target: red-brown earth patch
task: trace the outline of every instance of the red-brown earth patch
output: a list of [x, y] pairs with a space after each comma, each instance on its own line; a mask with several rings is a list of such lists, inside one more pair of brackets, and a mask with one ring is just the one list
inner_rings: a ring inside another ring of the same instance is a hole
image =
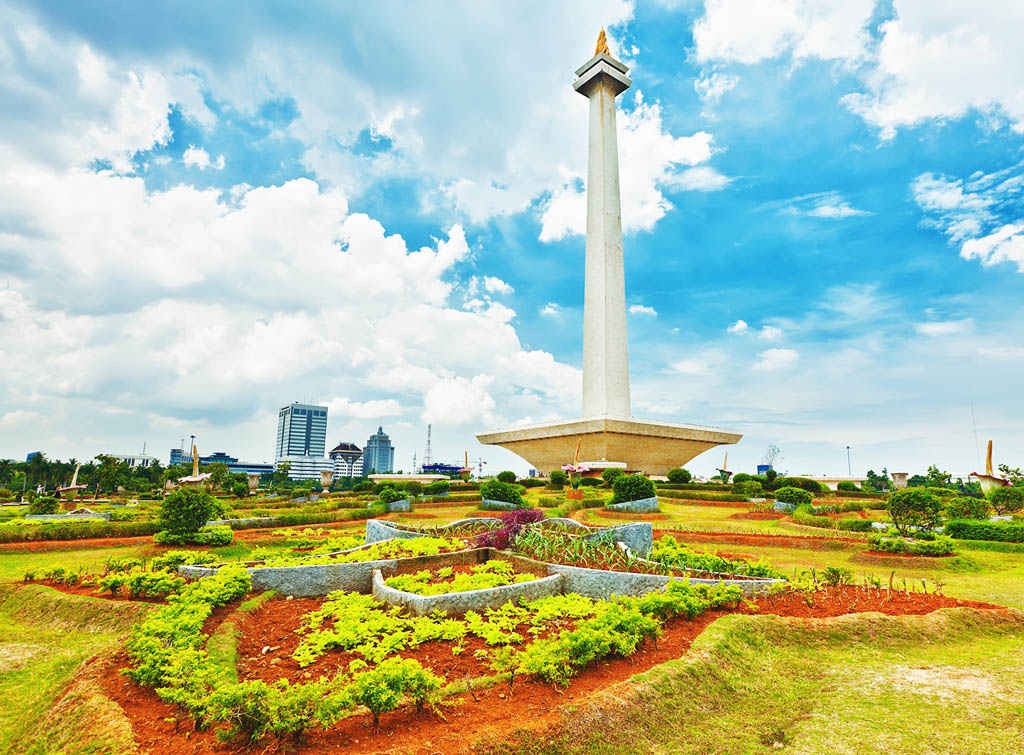
[[[891, 615], [924, 614], [943, 607], [958, 606], [994, 609], [998, 606], [928, 594], [840, 586], [812, 594], [810, 602], [804, 594], [795, 592], [757, 599], [752, 607], [742, 603], [736, 610], [711, 611], [693, 620], [673, 619], [657, 642], [648, 642], [631, 658], [614, 658], [593, 665], [563, 690], [538, 681], [517, 680], [511, 690], [506, 683], [458, 696], [456, 707], [442, 706], [443, 720], [438, 713], [405, 708], [382, 715], [380, 727], [374, 731], [369, 713], [349, 717], [327, 731], [312, 731], [294, 752], [344, 751], [358, 753], [384, 752], [442, 753], [467, 751], [475, 740], [485, 736], [501, 736], [514, 720], [516, 726], [540, 730], [561, 718], [560, 707], [685, 653], [692, 642], [713, 620], [732, 612], [821, 619], [861, 611], [876, 611]], [[347, 664], [344, 654], [326, 655], [306, 671], [289, 659], [298, 641], [297, 629], [304, 614], [322, 604], [320, 600], [275, 598], [264, 603], [257, 611], [239, 617], [239, 677], [273, 679], [285, 677], [302, 680]], [[186, 713], [161, 701], [151, 689], [138, 687], [116, 671], [128, 662], [123, 652], [108, 661], [102, 677], [108, 694], [126, 711], [141, 749], [152, 752], [207, 753], [230, 751], [231, 747], [217, 743], [213, 732], [194, 732]], [[431, 643], [402, 655], [419, 658], [453, 681], [461, 676], [487, 673], [472, 656], [473, 644], [461, 657], [451, 656], [449, 644]], [[268, 740], [260, 745], [260, 752], [276, 752], [274, 744]], [[221, 621], [232, 609], [219, 609]], [[263, 654], [263, 647], [276, 648]]]
[[778, 520], [786, 518], [788, 514], [784, 512], [776, 512], [770, 511], [768, 512], [740, 512], [732, 514], [729, 518], [734, 519], [759, 520]]
[[658, 512], [638, 513], [602, 509], [596, 512], [601, 517], [630, 520], [635, 521], [653, 521], [670, 519], [667, 514]]
[[655, 530], [654, 539], [669, 535], [684, 541], [716, 543], [721, 542], [742, 545], [774, 547], [802, 548], [816, 550], [839, 547], [843, 547], [847, 544], [863, 545], [865, 540], [846, 537], [836, 537], [768, 534], [707, 532], [679, 530]]

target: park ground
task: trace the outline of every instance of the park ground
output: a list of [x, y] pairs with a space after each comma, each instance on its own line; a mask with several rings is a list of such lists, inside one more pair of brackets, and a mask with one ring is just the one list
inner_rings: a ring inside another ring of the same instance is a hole
[[[819, 620], [729, 614], [710, 622], [679, 657], [565, 704], [539, 728], [524, 720], [509, 720], [499, 733], [492, 729], [462, 746], [483, 751], [562, 752], [878, 752], [1022, 752], [1024, 742], [1024, 553], [963, 548], [950, 558], [912, 558], [866, 554], [864, 541], [848, 533], [804, 527], [786, 519], [750, 518], [745, 504], [688, 503], [662, 499], [662, 513], [650, 516], [657, 535], [670, 534], [699, 550], [752, 560], [763, 559], [784, 572], [840, 566], [850, 569], [858, 582], [866, 579], [1016, 609], [996, 612], [948, 607], [925, 615], [893, 616], [869, 612]], [[22, 583], [24, 572], [54, 568], [98, 570], [109, 557], [152, 556], [161, 550], [144, 537], [110, 542], [64, 542], [4, 545], [0, 550], [0, 700], [0, 752], [127, 752], [136, 748], [131, 724], [118, 705], [104, 694], [89, 661], [118, 649], [126, 631], [148, 608], [147, 604], [65, 594], [43, 585]], [[434, 506], [391, 518], [417, 525], [441, 524], [478, 513], [473, 505]], [[228, 559], [243, 556], [255, 547], [275, 547], [274, 532], [244, 532], [233, 545], [215, 550]], [[589, 524], [614, 524], [623, 521], [596, 508], [577, 511], [574, 516]], [[331, 527], [332, 531], [362, 533], [360, 522]]]

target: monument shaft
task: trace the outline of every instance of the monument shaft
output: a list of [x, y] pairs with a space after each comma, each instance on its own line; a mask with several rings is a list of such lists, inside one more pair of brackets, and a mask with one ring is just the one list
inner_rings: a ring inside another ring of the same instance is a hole
[[615, 97], [623, 88], [619, 81], [599, 75], [581, 92], [590, 99], [589, 130], [584, 320], [583, 329], [583, 417], [630, 417], [630, 403], [626, 315]]

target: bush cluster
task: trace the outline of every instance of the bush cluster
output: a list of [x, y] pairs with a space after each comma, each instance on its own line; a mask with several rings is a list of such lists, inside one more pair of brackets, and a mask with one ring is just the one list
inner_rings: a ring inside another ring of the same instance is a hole
[[825, 490], [821, 484], [817, 481], [809, 478], [799, 477], [777, 477], [771, 484], [770, 489], [776, 489], [786, 487], [795, 487], [809, 492], [813, 495], [821, 495]]
[[923, 488], [907, 488], [891, 492], [886, 506], [893, 524], [902, 536], [907, 537], [914, 531], [931, 531], [939, 525], [943, 509], [943, 503], [938, 497]]
[[857, 492], [860, 490], [855, 483], [851, 481], [840, 481], [837, 485], [837, 490], [840, 492]]
[[29, 504], [27, 513], [34, 515], [38, 515], [53, 514], [59, 512], [59, 504], [56, 498], [49, 496], [39, 496]]
[[808, 506], [813, 502], [813, 495], [808, 491], [797, 487], [787, 486], [776, 489], [774, 494], [777, 501], [797, 506], [807, 505]]
[[1018, 543], [1024, 542], [1024, 523], [1014, 522], [997, 522], [962, 520], [954, 520], [947, 523], [944, 530], [946, 534], [958, 539], [1011, 542]]
[[509, 503], [521, 507], [525, 506], [521, 493], [514, 485], [496, 480], [488, 480], [481, 488], [481, 498]]
[[957, 496], [946, 502], [944, 512], [947, 519], [984, 519], [988, 517], [991, 505], [986, 499], [963, 496]]
[[563, 470], [554, 470], [550, 472], [549, 479], [551, 486], [558, 489], [562, 488], [568, 481], [568, 476]]
[[641, 475], [623, 475], [614, 480], [613, 487], [613, 495], [611, 503], [627, 502], [651, 498], [656, 496], [654, 484], [650, 479]]
[[497, 480], [504, 483], [511, 484], [515, 483], [517, 479], [517, 476], [514, 472], [506, 470], [506, 471], [499, 472], [496, 476]]
[[869, 536], [868, 543], [873, 550], [889, 553], [926, 556], [944, 556], [955, 552], [955, 545], [952, 539], [946, 536], [939, 536], [931, 540], [919, 540], [902, 537], [890, 537], [879, 533]]
[[810, 507], [800, 506], [791, 513], [795, 522], [806, 526], [844, 531], [863, 532], [869, 532], [873, 530], [872, 521], [861, 519], [847, 519], [841, 518], [833, 519], [823, 516], [816, 516], [810, 513]]
[[668, 471], [667, 476], [669, 482], [675, 484], [686, 484], [691, 482], [692, 478], [692, 474], [684, 468], [673, 468]]
[[385, 486], [378, 494], [379, 501], [384, 504], [390, 504], [401, 500], [405, 500], [408, 496], [407, 493], [397, 490], [393, 487], [389, 486]]
[[1005, 514], [1020, 511], [1024, 506], [1024, 488], [1016, 487], [1003, 487], [995, 489], [989, 499], [994, 509], [1000, 514]]
[[181, 545], [220, 546], [227, 545], [233, 542], [233, 533], [230, 527], [226, 525], [203, 526], [199, 531], [185, 534], [178, 534], [165, 529], [154, 534], [153, 540], [156, 545]]

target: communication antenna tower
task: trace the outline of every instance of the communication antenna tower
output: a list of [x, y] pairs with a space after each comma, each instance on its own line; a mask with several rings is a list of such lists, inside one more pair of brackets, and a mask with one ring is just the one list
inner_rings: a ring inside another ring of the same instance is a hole
[[432, 463], [431, 432], [432, 426], [428, 422], [427, 433], [427, 437], [425, 454], [423, 458], [423, 462], [424, 466], [428, 466]]
[[483, 467], [488, 463], [481, 458], [478, 458], [478, 477], [483, 477]]

